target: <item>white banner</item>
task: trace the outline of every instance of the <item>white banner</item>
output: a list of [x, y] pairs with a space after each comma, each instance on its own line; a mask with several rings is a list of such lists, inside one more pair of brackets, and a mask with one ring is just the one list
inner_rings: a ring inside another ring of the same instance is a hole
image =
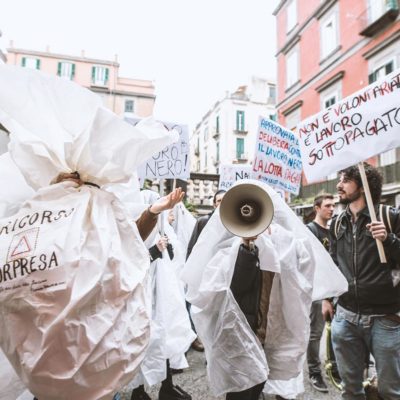
[[[179, 141], [166, 147], [161, 151], [155, 154], [143, 164], [139, 167], [138, 172], [139, 177], [147, 179], [182, 179], [187, 180], [190, 176], [189, 142], [188, 126], [167, 122], [162, 122], [164, 126], [170, 130], [174, 129], [179, 132]], [[126, 121], [134, 125], [141, 120], [136, 118], [126, 118]]]
[[252, 163], [253, 168], [252, 173], [254, 179], [260, 180], [274, 187], [297, 195], [300, 188], [302, 164], [298, 137], [292, 132], [275, 122], [271, 120], [259, 117], [259, 126], [254, 159]]
[[327, 175], [362, 161], [378, 154], [400, 146], [400, 69], [378, 81], [368, 86], [318, 114], [310, 117], [298, 125], [297, 130], [299, 134], [304, 172], [309, 183], [322, 179]]
[[227, 190], [237, 181], [243, 179], [251, 179], [251, 173], [252, 169], [250, 165], [221, 165], [219, 169], [220, 178], [219, 183], [219, 190]]

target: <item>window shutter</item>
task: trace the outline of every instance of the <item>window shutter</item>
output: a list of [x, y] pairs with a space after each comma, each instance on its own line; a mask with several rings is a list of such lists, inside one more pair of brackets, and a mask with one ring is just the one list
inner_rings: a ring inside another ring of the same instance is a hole
[[72, 64], [71, 71], [71, 79], [73, 79], [75, 75], [75, 64]]
[[60, 62], [58, 62], [57, 69], [57, 75], [60, 76], [61, 76], [61, 69], [62, 63]]
[[242, 111], [241, 126], [241, 131], [242, 131], [246, 130], [244, 129], [245, 125], [245, 113], [246, 112]]
[[109, 78], [109, 70], [107, 67], [105, 70], [105, 83], [107, 83]]
[[244, 139], [242, 138], [237, 138], [236, 141], [236, 158], [239, 159], [244, 152]]
[[375, 82], [376, 78], [375, 79], [375, 74], [373, 71], [372, 73], [368, 75], [368, 81], [370, 85], [372, 83]]
[[92, 83], [95, 83], [95, 77], [96, 71], [96, 67], [93, 66], [92, 69], [92, 78], [91, 76], [92, 80]]
[[40, 70], [41, 61], [42, 60], [38, 59], [36, 61], [36, 69], [39, 70]]
[[236, 114], [236, 130], [239, 130], [239, 111], [237, 111]]
[[393, 70], [393, 61], [391, 61], [391, 62], [385, 65], [385, 73], [386, 75], [390, 74]]
[[22, 67], [25, 67], [26, 65], [26, 57], [22, 57], [22, 62], [21, 63]]

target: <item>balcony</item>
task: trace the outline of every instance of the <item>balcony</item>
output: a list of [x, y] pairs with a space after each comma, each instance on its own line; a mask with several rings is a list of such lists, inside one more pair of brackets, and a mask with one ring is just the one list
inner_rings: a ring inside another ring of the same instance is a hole
[[236, 162], [233, 163], [246, 163], [248, 160], [248, 155], [247, 153], [243, 153], [239, 155], [237, 155]]
[[371, 37], [388, 25], [394, 21], [395, 21], [399, 13], [399, 4], [398, 0], [374, 0], [377, 4], [381, 4], [382, 8], [380, 13], [376, 11], [374, 13], [371, 7], [367, 8], [360, 16], [359, 19], [361, 27], [360, 35], [368, 37]]
[[237, 130], [233, 130], [233, 132], [234, 134], [245, 135], [248, 133], [248, 130], [247, 130], [235, 129]]
[[219, 130], [215, 129], [214, 128], [212, 136], [214, 139], [218, 139], [220, 135], [220, 134]]

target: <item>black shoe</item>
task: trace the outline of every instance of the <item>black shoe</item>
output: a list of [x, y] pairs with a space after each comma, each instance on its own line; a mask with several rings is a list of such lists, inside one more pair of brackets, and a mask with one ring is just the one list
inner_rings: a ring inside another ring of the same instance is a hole
[[328, 388], [323, 379], [321, 375], [322, 374], [313, 374], [315, 375], [310, 375], [310, 377], [309, 379], [312, 386], [312, 387], [318, 391], [326, 393], [328, 392]]
[[144, 387], [145, 386], [141, 385], [140, 386], [134, 389], [133, 390], [131, 396], [131, 400], [151, 400], [151, 397], [145, 392]]
[[192, 399], [191, 395], [190, 395], [177, 385], [169, 385], [162, 384], [160, 389], [159, 396], [159, 400], [192, 400]]
[[287, 399], [279, 395], [276, 395], [275, 398], [277, 400], [295, 400], [293, 399]]

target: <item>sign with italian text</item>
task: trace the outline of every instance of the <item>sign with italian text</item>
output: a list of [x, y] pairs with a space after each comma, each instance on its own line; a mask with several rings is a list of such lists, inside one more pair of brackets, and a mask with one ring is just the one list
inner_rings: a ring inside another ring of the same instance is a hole
[[302, 164], [298, 138], [296, 134], [288, 130], [274, 121], [260, 117], [256, 143], [255, 155], [252, 164], [252, 174], [254, 179], [260, 180], [274, 187], [297, 195], [299, 193], [302, 169]]
[[252, 170], [250, 165], [221, 165], [219, 168], [220, 179], [219, 182], [219, 190], [227, 190], [237, 181], [243, 179], [250, 179], [252, 176]]
[[348, 167], [378, 154], [400, 146], [400, 69], [378, 81], [366, 87], [325, 110], [301, 122], [297, 128], [300, 140], [304, 172], [309, 183], [322, 179], [327, 175]]
[[[188, 126], [167, 122], [161, 122], [169, 130], [177, 130], [179, 134], [179, 141], [166, 147], [161, 151], [156, 153], [148, 160], [138, 168], [138, 176], [144, 179], [182, 179], [187, 180], [190, 176], [189, 142]], [[127, 122], [136, 125], [141, 119], [130, 118], [126, 118]]]

